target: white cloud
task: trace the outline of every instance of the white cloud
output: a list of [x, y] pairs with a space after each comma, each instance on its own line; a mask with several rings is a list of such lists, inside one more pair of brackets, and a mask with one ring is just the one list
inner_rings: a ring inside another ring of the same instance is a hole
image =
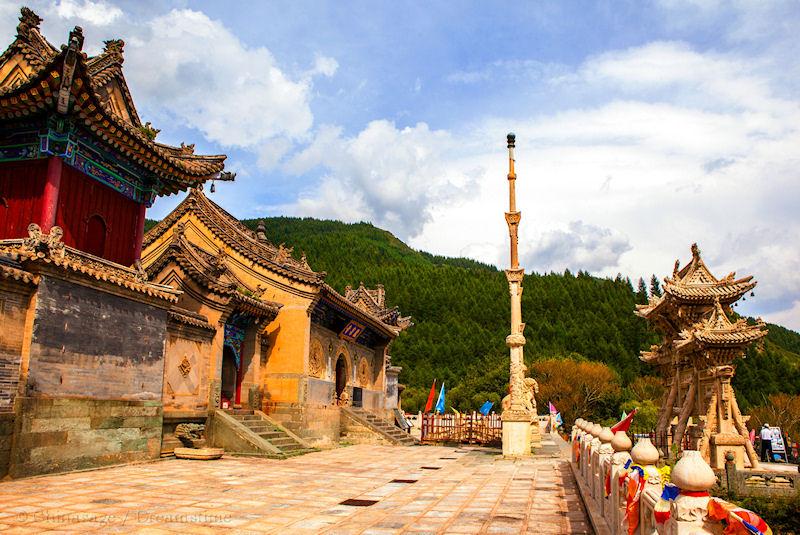
[[208, 140], [216, 142], [225, 147], [239, 147], [264, 152], [265, 143], [274, 138], [297, 139], [306, 134], [314, 122], [310, 105], [311, 76], [319, 74], [331, 76], [338, 66], [332, 58], [318, 57], [313, 69], [299, 80], [292, 80], [282, 69], [267, 48], [247, 46], [222, 24], [197, 11], [186, 9], [171, 11], [148, 22], [143, 36], [131, 39], [126, 56], [126, 71], [136, 90], [137, 98], [146, 100], [162, 122], [173, 120], [202, 132]]
[[113, 23], [123, 17], [123, 13], [121, 9], [102, 0], [98, 1], [86, 0], [60, 0], [54, 4], [53, 11], [59, 18], [66, 19], [77, 19], [86, 21], [95, 26], [106, 26]]
[[569, 269], [574, 272], [580, 270], [598, 272], [618, 266], [620, 256], [631, 249], [628, 239], [619, 233], [607, 228], [603, 228], [578, 221], [571, 221], [566, 229], [552, 230], [538, 234], [535, 240], [530, 240], [523, 244], [524, 251], [521, 263], [526, 269], [541, 272], [559, 272]]
[[795, 300], [789, 308], [775, 312], [770, 315], [770, 320], [775, 323], [800, 332], [800, 300]]
[[308, 73], [310, 76], [321, 75], [328, 77], [332, 77], [337, 72], [339, 65], [335, 58], [318, 55], [317, 54], [313, 68]]
[[321, 127], [310, 145], [287, 162], [285, 170], [298, 175], [320, 166], [326, 173], [319, 187], [301, 196], [295, 205], [285, 208], [293, 212], [322, 217], [332, 217], [349, 221], [368, 220], [391, 230], [404, 238], [416, 235], [430, 216], [431, 208], [435, 205], [449, 202], [465, 193], [474, 181], [474, 172], [459, 165], [453, 166], [452, 152], [457, 148], [448, 132], [440, 130], [432, 130], [423, 122], [412, 127], [398, 128], [392, 122], [381, 120], [369, 123], [365, 129], [353, 137], [343, 137], [341, 128], [329, 126]]

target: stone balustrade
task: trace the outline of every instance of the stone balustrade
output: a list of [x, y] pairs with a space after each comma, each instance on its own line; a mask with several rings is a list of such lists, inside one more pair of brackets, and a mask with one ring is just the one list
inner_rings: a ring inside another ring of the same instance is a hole
[[[676, 488], [677, 496], [670, 500], [662, 500], [662, 473], [657, 466], [660, 456], [658, 451], [648, 438], [639, 439], [634, 446], [625, 432], [612, 433], [609, 428], [580, 419], [575, 422], [570, 437], [573, 442], [571, 464], [589, 515], [598, 534], [628, 535], [631, 519], [635, 526], [634, 535], [674, 535], [702, 533], [723, 534], [723, 523], [708, 518], [709, 491], [716, 483], [716, 474], [697, 451], [685, 451], [671, 472], [671, 482]], [[636, 500], [627, 500], [629, 492]]]

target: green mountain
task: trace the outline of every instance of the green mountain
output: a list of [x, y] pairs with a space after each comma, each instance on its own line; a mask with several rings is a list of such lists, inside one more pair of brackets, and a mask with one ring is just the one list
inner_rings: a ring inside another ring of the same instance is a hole
[[[402, 334], [392, 345], [393, 363], [403, 367], [401, 381], [408, 386], [403, 407], [413, 410], [425, 400], [433, 380], [447, 384], [448, 403], [462, 410], [471, 410], [488, 398], [499, 399], [505, 393], [509, 354], [504, 342], [510, 324], [508, 288], [504, 273], [493, 266], [463, 258], [449, 258], [413, 250], [390, 233], [367, 223], [349, 224], [305, 218], [274, 217], [265, 219], [267, 235], [271, 242], [293, 246], [297, 257], [302, 250], [315, 270], [328, 272], [327, 282], [342, 293], [346, 285], [385, 285], [388, 303], [398, 306], [404, 315], [412, 315], [415, 326]], [[557, 357], [603, 362], [615, 371], [624, 387], [640, 376], [656, 372], [638, 359], [638, 352], [659, 340], [633, 312], [635, 304], [647, 301], [646, 289], [621, 276], [611, 279], [567, 272], [525, 275], [522, 314], [526, 325], [526, 361]], [[761, 349], [752, 348], [738, 364], [735, 384], [743, 410], [763, 402], [764, 397], [777, 392], [800, 394], [800, 334], [776, 325], [769, 325], [770, 333]], [[258, 220], [243, 220], [244, 224], [255, 230]]]

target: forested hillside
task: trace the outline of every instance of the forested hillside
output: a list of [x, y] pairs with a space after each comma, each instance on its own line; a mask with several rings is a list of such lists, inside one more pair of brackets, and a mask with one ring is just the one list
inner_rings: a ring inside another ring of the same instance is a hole
[[[392, 346], [393, 363], [404, 367], [400, 380], [408, 386], [404, 398], [405, 408], [413, 410], [424, 401], [434, 378], [448, 386], [448, 404], [460, 410], [472, 409], [487, 399], [499, 400], [505, 392], [508, 369], [508, 351], [504, 342], [510, 326], [508, 288], [504, 273], [494, 267], [464, 258], [447, 258], [413, 250], [391, 234], [366, 223], [349, 224], [311, 219], [277, 217], [265, 219], [267, 236], [273, 242], [293, 246], [297, 257], [304, 250], [313, 269], [328, 272], [327, 282], [341, 292], [347, 284], [385, 285], [388, 303], [399, 306], [403, 314], [411, 315], [416, 325], [400, 336]], [[548, 373], [533, 362], [553, 358], [604, 363], [616, 375], [619, 387], [608, 394], [608, 399], [593, 408], [597, 417], [613, 417], [621, 403], [630, 400], [642, 403], [644, 396], [635, 394], [649, 381], [633, 382], [637, 377], [655, 372], [638, 360], [638, 351], [659, 340], [633, 312], [635, 303], [647, 301], [647, 287], [638, 280], [635, 288], [627, 278], [596, 278], [582, 272], [557, 274], [534, 274], [524, 277], [523, 316], [526, 326], [525, 358], [537, 375]], [[761, 350], [751, 349], [746, 359], [739, 361], [735, 383], [743, 409], [764, 403], [766, 396], [779, 392], [800, 394], [800, 334], [771, 324], [770, 333]], [[255, 230], [257, 220], [244, 220], [245, 224]]]

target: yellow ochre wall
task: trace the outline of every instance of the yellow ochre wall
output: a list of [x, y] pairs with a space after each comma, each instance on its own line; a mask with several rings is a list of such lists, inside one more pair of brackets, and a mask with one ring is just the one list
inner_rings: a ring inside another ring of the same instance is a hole
[[[283, 304], [276, 318], [261, 334], [248, 332], [245, 344], [244, 375], [242, 386], [242, 401], [247, 402], [247, 389], [251, 386], [262, 386], [265, 401], [295, 403], [300, 401], [302, 379], [306, 370], [310, 329], [310, 311], [317, 289], [312, 285], [291, 279], [252, 262], [213, 234], [197, 216], [187, 211], [173, 226], [183, 222], [185, 236], [189, 242], [211, 253], [221, 250], [227, 254], [226, 265], [234, 275], [251, 289], [256, 289], [259, 285], [266, 288], [261, 298]], [[209, 377], [218, 378], [221, 367], [223, 330], [219, 320], [224, 320], [220, 303], [207, 302], [214, 297], [193, 285], [178, 266], [171, 266], [161, 271], [154, 282], [164, 282], [177, 287], [186, 286], [177, 306], [205, 315], [217, 331], [212, 344], [206, 344]], [[154, 262], [169, 245], [174, 233], [169, 228], [142, 252], [142, 264], [146, 268]], [[260, 336], [267, 336], [266, 354], [262, 356]], [[262, 330], [264, 325], [256, 325], [254, 329]], [[171, 360], [180, 362], [182, 355]], [[261, 368], [262, 359], [267, 364]], [[173, 269], [175, 274], [169, 277]]]

